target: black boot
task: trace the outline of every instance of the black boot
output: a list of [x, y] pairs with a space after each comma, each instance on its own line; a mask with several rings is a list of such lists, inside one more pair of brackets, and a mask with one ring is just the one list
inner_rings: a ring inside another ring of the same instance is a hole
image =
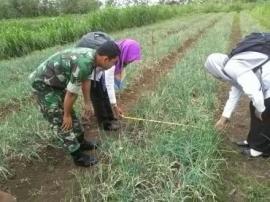
[[75, 164], [75, 165], [85, 167], [89, 167], [94, 165], [98, 163], [98, 161], [95, 156], [90, 156], [81, 152], [82, 151], [78, 150], [72, 153], [71, 154], [72, 157]]
[[81, 142], [80, 143], [80, 148], [78, 148], [82, 151], [85, 151], [97, 149], [98, 147], [98, 143], [95, 141], [86, 141], [85, 139]]
[[97, 149], [98, 145], [97, 141], [88, 141], [84, 139], [84, 135], [81, 135], [77, 137], [78, 142], [80, 143], [80, 148], [78, 148], [82, 151], [86, 151], [90, 150]]
[[120, 129], [120, 125], [119, 121], [105, 121], [107, 122], [103, 122], [103, 129], [106, 131], [116, 131]]

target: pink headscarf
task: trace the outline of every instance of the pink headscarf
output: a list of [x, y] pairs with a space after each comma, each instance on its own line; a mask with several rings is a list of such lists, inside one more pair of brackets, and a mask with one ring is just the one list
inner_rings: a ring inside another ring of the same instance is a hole
[[116, 66], [115, 70], [115, 74], [117, 74], [121, 73], [123, 69], [125, 64], [135, 61], [140, 60], [141, 58], [141, 51], [140, 44], [136, 41], [132, 39], [123, 39], [125, 40], [118, 41], [116, 42], [119, 47], [121, 51], [121, 53], [118, 61], [115, 66]]

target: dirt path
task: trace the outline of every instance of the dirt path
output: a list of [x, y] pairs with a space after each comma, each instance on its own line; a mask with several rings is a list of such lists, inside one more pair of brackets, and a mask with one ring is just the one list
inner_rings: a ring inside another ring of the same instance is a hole
[[[249, 100], [247, 97], [243, 96], [240, 101], [238, 106], [231, 119], [230, 126], [226, 131], [224, 135], [224, 140], [222, 148], [227, 165], [224, 171], [223, 176], [224, 180], [223, 185], [225, 189], [224, 195], [222, 201], [233, 201], [237, 202], [246, 201], [270, 201], [270, 185], [269, 181], [270, 173], [270, 163], [269, 159], [257, 158], [259, 159], [249, 159], [239, 154], [240, 150], [233, 142], [241, 140], [245, 140], [249, 129]], [[241, 39], [241, 30], [239, 22], [239, 15], [237, 15], [234, 20], [228, 50], [234, 47], [237, 42]], [[218, 95], [221, 105], [218, 113], [221, 114], [225, 103], [227, 99], [230, 86], [222, 83], [219, 92], [226, 92]]]
[[[46, 202], [44, 201], [56, 202], [63, 201], [66, 196], [67, 198], [71, 190], [77, 189], [74, 183], [74, 175], [71, 173], [77, 170], [86, 170], [74, 166], [69, 157], [61, 150], [56, 148], [48, 147], [47, 150], [40, 154], [42, 160], [34, 160], [29, 162], [17, 161], [11, 162], [11, 167], [13, 168], [14, 176], [4, 183], [2, 183], [1, 188], [5, 190], [9, 191], [17, 197], [18, 201], [37, 201]], [[121, 94], [120, 104], [126, 113], [135, 105], [141, 96], [147, 91], [154, 90], [159, 82], [160, 78], [172, 69], [179, 60], [185, 55], [186, 51], [192, 48], [204, 33], [211, 27], [215, 25], [216, 21], [212, 21], [209, 25], [188, 40], [184, 41], [180, 48], [159, 60], [157, 64], [153, 64], [153, 66], [145, 68], [142, 72], [141, 76], [127, 89]]]

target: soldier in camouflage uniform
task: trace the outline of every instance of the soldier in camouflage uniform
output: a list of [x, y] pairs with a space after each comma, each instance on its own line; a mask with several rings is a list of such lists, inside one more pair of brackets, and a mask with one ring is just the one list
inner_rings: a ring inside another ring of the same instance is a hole
[[116, 63], [120, 52], [118, 47], [113, 41], [108, 41], [102, 45], [99, 49], [95, 50], [87, 48], [71, 48], [54, 54], [41, 64], [29, 77], [31, 81], [34, 93], [44, 118], [48, 120], [54, 133], [62, 142], [65, 149], [71, 154], [76, 165], [87, 167], [97, 163], [96, 158], [83, 153], [84, 150], [90, 150], [94, 148], [94, 145], [84, 139], [83, 129], [73, 109], [73, 105], [81, 88], [84, 99], [85, 107], [85, 114], [91, 114], [90, 97], [90, 83], [89, 76], [96, 67], [102, 70], [108, 69]]

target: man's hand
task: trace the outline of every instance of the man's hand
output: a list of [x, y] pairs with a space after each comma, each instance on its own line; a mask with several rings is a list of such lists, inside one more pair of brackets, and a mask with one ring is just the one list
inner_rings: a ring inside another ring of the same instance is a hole
[[215, 127], [218, 131], [222, 131], [223, 130], [228, 126], [229, 120], [228, 118], [221, 116], [221, 117], [217, 122], [215, 125]]
[[259, 120], [263, 121], [262, 117], [262, 113], [257, 111], [257, 109], [255, 109], [255, 115]]
[[122, 118], [123, 114], [123, 112], [121, 108], [116, 105], [118, 104], [112, 104], [112, 108], [115, 118], [120, 119], [118, 118]]
[[62, 130], [64, 130], [65, 131], [71, 129], [72, 127], [72, 118], [70, 114], [66, 115], [65, 113], [63, 117]]

